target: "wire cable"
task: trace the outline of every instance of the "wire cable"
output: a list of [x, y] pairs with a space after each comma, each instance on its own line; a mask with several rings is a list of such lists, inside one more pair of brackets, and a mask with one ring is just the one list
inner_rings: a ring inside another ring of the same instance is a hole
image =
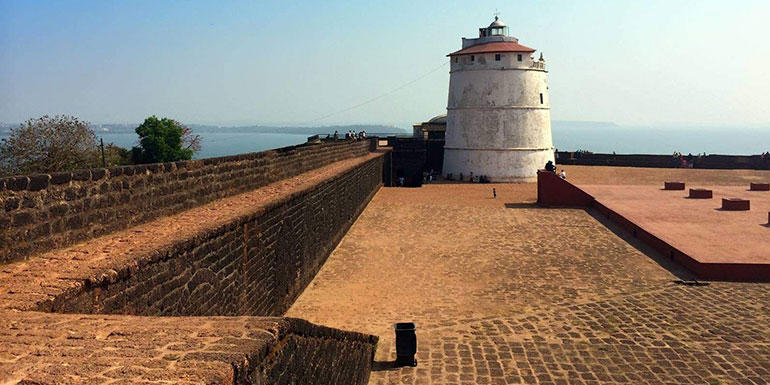
[[371, 103], [403, 89], [419, 81], [449, 64], [449, 61], [446, 61], [439, 66], [434, 68], [428, 72], [413, 80], [396, 88], [360, 103], [350, 107], [327, 114], [318, 118], [301, 123], [298, 125], [302, 126], [322, 120], [342, 113], [347, 112]]

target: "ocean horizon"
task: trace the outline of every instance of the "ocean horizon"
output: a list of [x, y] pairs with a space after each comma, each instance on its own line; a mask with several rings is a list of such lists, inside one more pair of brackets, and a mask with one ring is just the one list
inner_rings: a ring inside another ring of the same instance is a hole
[[561, 122], [554, 121], [552, 125], [554, 148], [564, 151], [586, 150], [597, 153], [640, 154], [671, 154], [675, 152], [696, 154], [700, 153], [730, 155], [752, 155], [770, 151], [770, 127], [745, 127], [655, 126], [631, 126], [607, 125], [587, 126], [581, 123]]
[[[552, 127], [554, 147], [561, 151], [570, 151], [583, 150], [598, 153], [639, 154], [669, 154], [676, 152], [697, 154], [701, 153], [731, 155], [752, 155], [770, 151], [770, 128], [756, 127], [696, 127], [624, 126], [607, 123], [574, 122], [554, 121]], [[209, 129], [196, 132], [201, 136], [202, 148], [194, 157], [198, 159], [261, 151], [304, 143], [310, 135], [298, 133], [232, 131], [222, 127], [222, 131]], [[136, 133], [130, 131], [110, 132], [97, 130], [96, 135], [106, 143], [112, 143], [127, 149], [138, 144]], [[0, 139], [8, 137], [8, 132], [1, 132]], [[324, 131], [324, 127], [319, 127], [319, 131]]]

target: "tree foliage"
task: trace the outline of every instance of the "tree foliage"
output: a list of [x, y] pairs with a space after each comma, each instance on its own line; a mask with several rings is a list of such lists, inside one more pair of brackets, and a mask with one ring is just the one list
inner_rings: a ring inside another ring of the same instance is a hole
[[34, 119], [30, 119], [16, 128], [12, 128], [10, 137], [1, 141], [0, 146], [0, 168], [4, 174], [19, 174], [44, 173], [92, 167], [100, 163], [95, 133], [89, 128], [89, 123], [71, 116], [61, 115], [50, 117], [46, 116]]
[[132, 147], [132, 158], [135, 163], [156, 163], [191, 159], [195, 152], [200, 151], [200, 136], [193, 134], [191, 129], [172, 119], [164, 118], [160, 119], [153, 115], [145, 120], [141, 125], [136, 128], [136, 132], [139, 137], [139, 146]]
[[105, 160], [106, 166], [112, 166], [127, 165], [132, 164], [132, 155], [131, 150], [118, 146], [112, 143], [104, 145]]

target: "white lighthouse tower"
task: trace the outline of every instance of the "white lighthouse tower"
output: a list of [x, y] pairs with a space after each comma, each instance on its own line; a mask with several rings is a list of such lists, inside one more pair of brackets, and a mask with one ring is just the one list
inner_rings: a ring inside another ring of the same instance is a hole
[[519, 44], [518, 39], [508, 36], [508, 27], [496, 16], [494, 22], [487, 27], [479, 29], [479, 37], [475, 39], [462, 38], [462, 49], [448, 55], [451, 63], [447, 113], [446, 137], [443, 168], [443, 174], [485, 175], [493, 182], [526, 182], [535, 180], [537, 170], [544, 167], [548, 160], [554, 160], [548, 92], [545, 64], [542, 54], [538, 60], [533, 59], [535, 50]]

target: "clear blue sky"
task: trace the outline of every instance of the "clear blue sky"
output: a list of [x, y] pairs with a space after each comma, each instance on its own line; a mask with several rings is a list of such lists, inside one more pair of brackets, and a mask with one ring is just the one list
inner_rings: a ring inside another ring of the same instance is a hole
[[757, 125], [770, 124], [770, 1], [662, 0], [631, 1], [565, 0], [479, 1], [230, 1], [68, 1], [0, 0], [0, 122], [16, 122], [45, 114], [71, 114], [93, 122], [135, 123], [152, 114], [172, 117], [187, 123], [238, 124], [294, 124], [383, 123], [403, 126], [445, 112], [449, 67], [441, 68], [409, 86], [365, 106], [321, 120], [317, 118], [387, 92], [424, 75], [447, 61], [445, 54], [460, 48], [460, 37], [475, 37], [478, 28], [491, 22], [495, 8], [520, 42], [544, 52], [548, 67], [553, 120], [594, 120], [640, 125], [663, 122], [678, 123]]

